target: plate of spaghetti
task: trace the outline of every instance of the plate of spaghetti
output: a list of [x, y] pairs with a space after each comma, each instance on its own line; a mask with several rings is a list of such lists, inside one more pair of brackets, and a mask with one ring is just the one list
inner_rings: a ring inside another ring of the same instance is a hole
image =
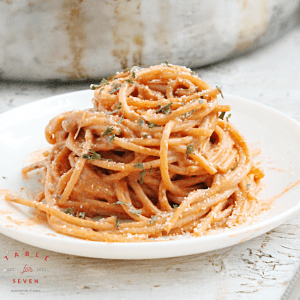
[[99, 85], [92, 85], [90, 90], [55, 96], [14, 109], [0, 116], [1, 175], [0, 232], [22, 242], [57, 252], [90, 257], [121, 259], [139, 259], [162, 258], [194, 254], [230, 246], [250, 239], [268, 231], [279, 225], [300, 208], [299, 195], [300, 162], [298, 155], [300, 148], [300, 126], [295, 120], [273, 109], [251, 101], [222, 93], [219, 87], [213, 88], [186, 68], [166, 63], [148, 68], [129, 68], [101, 81]]

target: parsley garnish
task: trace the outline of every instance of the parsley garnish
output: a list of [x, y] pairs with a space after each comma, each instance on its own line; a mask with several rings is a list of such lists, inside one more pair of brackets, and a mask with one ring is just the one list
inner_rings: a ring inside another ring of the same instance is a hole
[[100, 86], [105, 85], [107, 85], [109, 83], [107, 79], [105, 78], [103, 78], [100, 83]]
[[167, 63], [169, 62], [165, 61], [166, 66], [171, 68], [171, 66]]
[[121, 84], [114, 83], [112, 89], [107, 93], [112, 94], [116, 92], [121, 88]]
[[108, 126], [106, 130], [103, 132], [102, 136], [105, 136], [111, 134], [114, 129], [115, 128], [111, 127]]
[[231, 114], [230, 114], [226, 117], [226, 121], [229, 122], [229, 118], [231, 117]]
[[191, 75], [195, 75], [195, 71], [191, 71]]
[[223, 120], [225, 115], [225, 112], [221, 112], [219, 116], [219, 118]]
[[196, 93], [198, 93], [198, 87], [196, 87], [195, 90]]
[[109, 144], [111, 144], [113, 142], [116, 135], [115, 134], [111, 134], [113, 135], [106, 136], [106, 138]]
[[138, 210], [133, 209], [129, 209], [129, 213], [130, 212], [134, 214], [138, 215], [142, 213], [142, 209]]
[[167, 115], [170, 113], [170, 107], [172, 106], [173, 102], [169, 102], [171, 103], [165, 105], [161, 107], [157, 110], [155, 111], [156, 115], [158, 113], [163, 113]]
[[106, 130], [103, 132], [102, 136], [106, 136], [106, 138], [109, 144], [111, 144], [113, 142], [116, 135], [114, 134], [112, 134], [112, 132], [114, 129], [115, 128], [111, 127], [108, 126]]
[[140, 176], [139, 183], [142, 184], [144, 183], [144, 178], [146, 174], [146, 170], [144, 170], [140, 172], [141, 178]]
[[[110, 162], [114, 162], [113, 161], [112, 159], [102, 158], [101, 159], [101, 160]], [[112, 195], [112, 194], [111, 193], [111, 195]]]
[[89, 152], [87, 154], [83, 154], [82, 157], [83, 158], [89, 160], [96, 160], [101, 159], [101, 155], [94, 151], [95, 150], [89, 149]]
[[224, 98], [224, 96], [220, 87], [216, 86], [216, 87], [219, 91], [221, 95], [222, 98]]
[[189, 144], [187, 145], [186, 158], [190, 157], [189, 156], [189, 155], [194, 153], [194, 148], [192, 144]]
[[145, 121], [143, 119], [139, 118], [138, 122], [140, 127], [143, 127], [145, 125]]
[[66, 208], [68, 209], [64, 210], [64, 213], [71, 215], [73, 215], [73, 209], [71, 208]]
[[90, 89], [94, 90], [99, 88], [100, 87], [104, 85], [107, 85], [109, 83], [107, 79], [105, 78], [103, 78], [100, 83], [99, 85], [93, 84], [90, 85]]
[[91, 84], [90, 87], [91, 90], [95, 90], [101, 86], [99, 85]]
[[126, 70], [125, 68], [123, 72], [129, 72], [131, 69], [131, 67], [127, 67]]
[[115, 216], [114, 215], [115, 219], [115, 224], [118, 230], [120, 229], [119, 225], [119, 221], [117, 217]]
[[80, 212], [78, 215], [79, 218], [85, 219], [86, 216], [86, 212]]
[[136, 78], [136, 75], [134, 71], [132, 71], [132, 77], [135, 78]]
[[148, 125], [149, 123], [149, 128], [157, 127], [158, 125], [157, 124], [153, 122], [147, 121]]
[[120, 125], [124, 118], [124, 114], [123, 113], [117, 124], [118, 125]]
[[87, 154], [83, 154], [82, 157], [83, 158], [89, 160], [97, 160], [108, 161], [113, 162], [113, 160], [111, 159], [102, 158], [101, 155], [94, 151], [95, 150], [89, 149], [89, 152]]
[[122, 103], [120, 101], [117, 105], [116, 109], [112, 111], [107, 113], [107, 115], [109, 115], [115, 113], [122, 107]]
[[143, 138], [146, 138], [150, 135], [146, 133], [145, 133], [143, 136]]
[[131, 206], [131, 204], [126, 203], [122, 201], [117, 201], [117, 202], [112, 204], [117, 205], [124, 205]]
[[138, 162], [133, 165], [136, 169], [137, 168], [144, 169], [144, 164], [142, 162]]
[[104, 85], [107, 85], [109, 83], [107, 79], [105, 78], [103, 78], [100, 83], [99, 85], [93, 84], [90, 85], [90, 89], [95, 90]]
[[134, 83], [132, 79], [130, 78], [128, 79], [125, 80], [125, 81], [131, 84], [133, 84]]
[[157, 220], [157, 216], [155, 215], [151, 215], [151, 220], [147, 223], [150, 225], [151, 225]]

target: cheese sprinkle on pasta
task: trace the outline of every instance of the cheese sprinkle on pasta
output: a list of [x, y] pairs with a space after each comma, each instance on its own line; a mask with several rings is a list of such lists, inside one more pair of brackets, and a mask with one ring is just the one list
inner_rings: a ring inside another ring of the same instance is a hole
[[22, 169], [24, 175], [36, 169], [44, 170], [43, 189], [36, 197], [34, 201], [7, 194], [5, 199], [35, 208], [37, 212], [44, 213], [51, 228], [60, 233], [84, 239], [111, 242], [135, 242], [150, 241], [156, 238], [184, 235], [201, 236], [218, 229], [229, 228], [245, 223], [249, 217], [257, 215], [261, 208], [257, 195], [261, 188], [261, 180], [264, 176], [263, 169], [253, 162], [253, 157], [260, 152], [256, 150], [251, 151], [244, 137], [224, 115], [230, 110], [230, 105], [219, 105], [217, 96], [222, 93], [219, 87], [213, 89], [205, 82], [196, 76], [188, 68], [167, 64], [163, 64], [144, 69], [132, 68], [121, 72], [93, 87], [95, 89], [92, 109], [70, 111], [57, 116], [50, 121], [45, 130], [46, 139], [53, 147], [44, 153], [44, 159]]

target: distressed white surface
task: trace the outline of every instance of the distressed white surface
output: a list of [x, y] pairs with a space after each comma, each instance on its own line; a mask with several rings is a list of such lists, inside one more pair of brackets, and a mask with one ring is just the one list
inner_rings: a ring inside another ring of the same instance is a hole
[[[300, 213], [287, 222], [269, 233], [239, 245], [208, 253], [178, 258], [137, 261], [119, 261], [85, 258], [59, 254], [29, 246], [13, 240], [0, 234], [0, 299], [81, 299], [86, 296], [95, 299], [174, 299], [203, 299], [211, 300], [252, 299], [258, 300], [266, 299], [279, 300], [300, 263]], [[199, 74], [212, 85], [222, 86], [225, 92], [257, 101], [275, 108], [300, 121], [300, 25], [293, 32], [275, 43], [248, 55], [199, 70]], [[49, 96], [77, 90], [85, 89], [88, 85], [65, 85], [10, 83], [0, 83], [0, 112]], [[13, 279], [23, 279], [38, 278], [39, 284], [13, 283]], [[33, 271], [21, 275], [26, 263]], [[21, 292], [11, 292], [15, 289], [29, 290]], [[29, 291], [37, 288], [40, 292]], [[25, 251], [29, 251], [29, 256], [25, 256]], [[20, 256], [15, 259], [15, 251]], [[44, 260], [46, 256], [50, 256], [48, 260]]]

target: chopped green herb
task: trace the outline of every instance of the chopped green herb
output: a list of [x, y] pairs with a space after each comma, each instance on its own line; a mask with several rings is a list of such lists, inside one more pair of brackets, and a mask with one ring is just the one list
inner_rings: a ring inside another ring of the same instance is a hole
[[100, 83], [99, 85], [93, 84], [90, 85], [90, 89], [95, 90], [104, 85], [107, 85], [109, 83], [107, 79], [103, 78]]
[[151, 220], [147, 223], [150, 225], [151, 225], [157, 220], [157, 216], [155, 215], [151, 215]]
[[138, 215], [142, 213], [142, 209], [138, 210], [133, 209], [129, 209], [129, 213], [130, 212], [134, 214]]
[[250, 183], [246, 185], [247, 189], [250, 189], [251, 185], [251, 183]]
[[231, 114], [230, 114], [226, 117], [226, 121], [229, 122], [229, 118], [231, 117]]
[[149, 123], [149, 128], [157, 127], [158, 125], [157, 124], [153, 122], [147, 121], [148, 125]]
[[124, 72], [129, 72], [131, 69], [131, 67], [127, 67], [127, 68], [122, 71]]
[[224, 98], [224, 96], [220, 87], [216, 86], [216, 87], [219, 91], [221, 95], [222, 98]]
[[107, 82], [108, 81], [114, 77], [113, 73], [112, 75], [111, 75], [107, 78]]
[[102, 136], [105, 136], [109, 144], [111, 144], [113, 142], [116, 135], [114, 134], [112, 134], [112, 132], [114, 129], [115, 128], [111, 127], [108, 126], [106, 130], [103, 132]]
[[73, 209], [71, 208], [66, 208], [68, 209], [64, 210], [64, 213], [71, 215], [73, 215]]
[[117, 105], [116, 109], [112, 111], [107, 113], [107, 115], [110, 115], [117, 112], [122, 106], [122, 104], [120, 101]]
[[152, 165], [149, 170], [149, 173], [152, 173], [153, 169]]
[[219, 116], [219, 118], [223, 120], [225, 115], [225, 112], [221, 112]]
[[171, 66], [167, 63], [169, 62], [165, 61], [166, 66], [171, 68]]
[[124, 114], [123, 113], [119, 120], [117, 124], [118, 125], [120, 125], [124, 118]]
[[109, 144], [110, 144], [115, 140], [113, 139], [117, 136], [115, 134], [111, 134], [113, 135], [106, 136], [106, 138]]
[[146, 174], [146, 170], [144, 170], [140, 172], [141, 178], [140, 176], [139, 183], [142, 184], [144, 183], [144, 178]]
[[108, 126], [106, 130], [103, 132], [102, 136], [105, 136], [111, 134], [114, 129], [115, 128], [111, 127]]
[[131, 204], [126, 203], [122, 201], [117, 201], [117, 202], [112, 204], [117, 205], [124, 205], [131, 206]]
[[189, 155], [194, 153], [194, 148], [192, 144], [189, 144], [187, 145], [186, 158], [190, 157], [189, 156]]
[[142, 162], [138, 162], [133, 165], [135, 168], [144, 169], [144, 164]]
[[135, 78], [136, 78], [136, 74], [133, 70], [132, 72], [132, 77]]
[[158, 113], [163, 113], [167, 115], [170, 113], [170, 107], [172, 106], [173, 102], [169, 102], [171, 103], [165, 105], [161, 107], [157, 110], [155, 111], [156, 115]]
[[145, 121], [143, 119], [139, 118], [138, 122], [140, 127], [143, 127], [145, 125]]
[[198, 87], [196, 87], [195, 90], [196, 93], [198, 93]]
[[122, 134], [122, 130], [120, 128], [118, 134], [121, 135]]
[[195, 75], [195, 71], [191, 71], [191, 75]]
[[114, 215], [115, 219], [115, 224], [118, 230], [120, 229], [119, 222], [118, 218], [115, 216]]
[[112, 89], [107, 93], [111, 94], [117, 92], [119, 89], [120, 91], [121, 85], [119, 84], [114, 83]]
[[[102, 158], [101, 159], [101, 160], [110, 162], [114, 162], [113, 161], [112, 159]], [[112, 193], [111, 195], [113, 195]]]
[[85, 219], [86, 216], [86, 212], [80, 212], [78, 215], [79, 218]]
[[100, 83], [100, 86], [105, 85], [107, 85], [109, 83], [107, 79], [105, 78], [103, 78]]
[[91, 84], [90, 87], [91, 90], [95, 90], [101, 86], [99, 85]]
[[150, 135], [146, 133], [145, 133], [143, 136], [143, 138], [146, 138]]
[[125, 81], [131, 84], [133, 84], [134, 83], [132, 79], [130, 78], [128, 79], [125, 80]]
[[95, 150], [89, 149], [89, 152], [87, 154], [83, 154], [82, 157], [83, 158], [89, 160], [97, 160], [101, 159], [101, 155], [94, 151]]

